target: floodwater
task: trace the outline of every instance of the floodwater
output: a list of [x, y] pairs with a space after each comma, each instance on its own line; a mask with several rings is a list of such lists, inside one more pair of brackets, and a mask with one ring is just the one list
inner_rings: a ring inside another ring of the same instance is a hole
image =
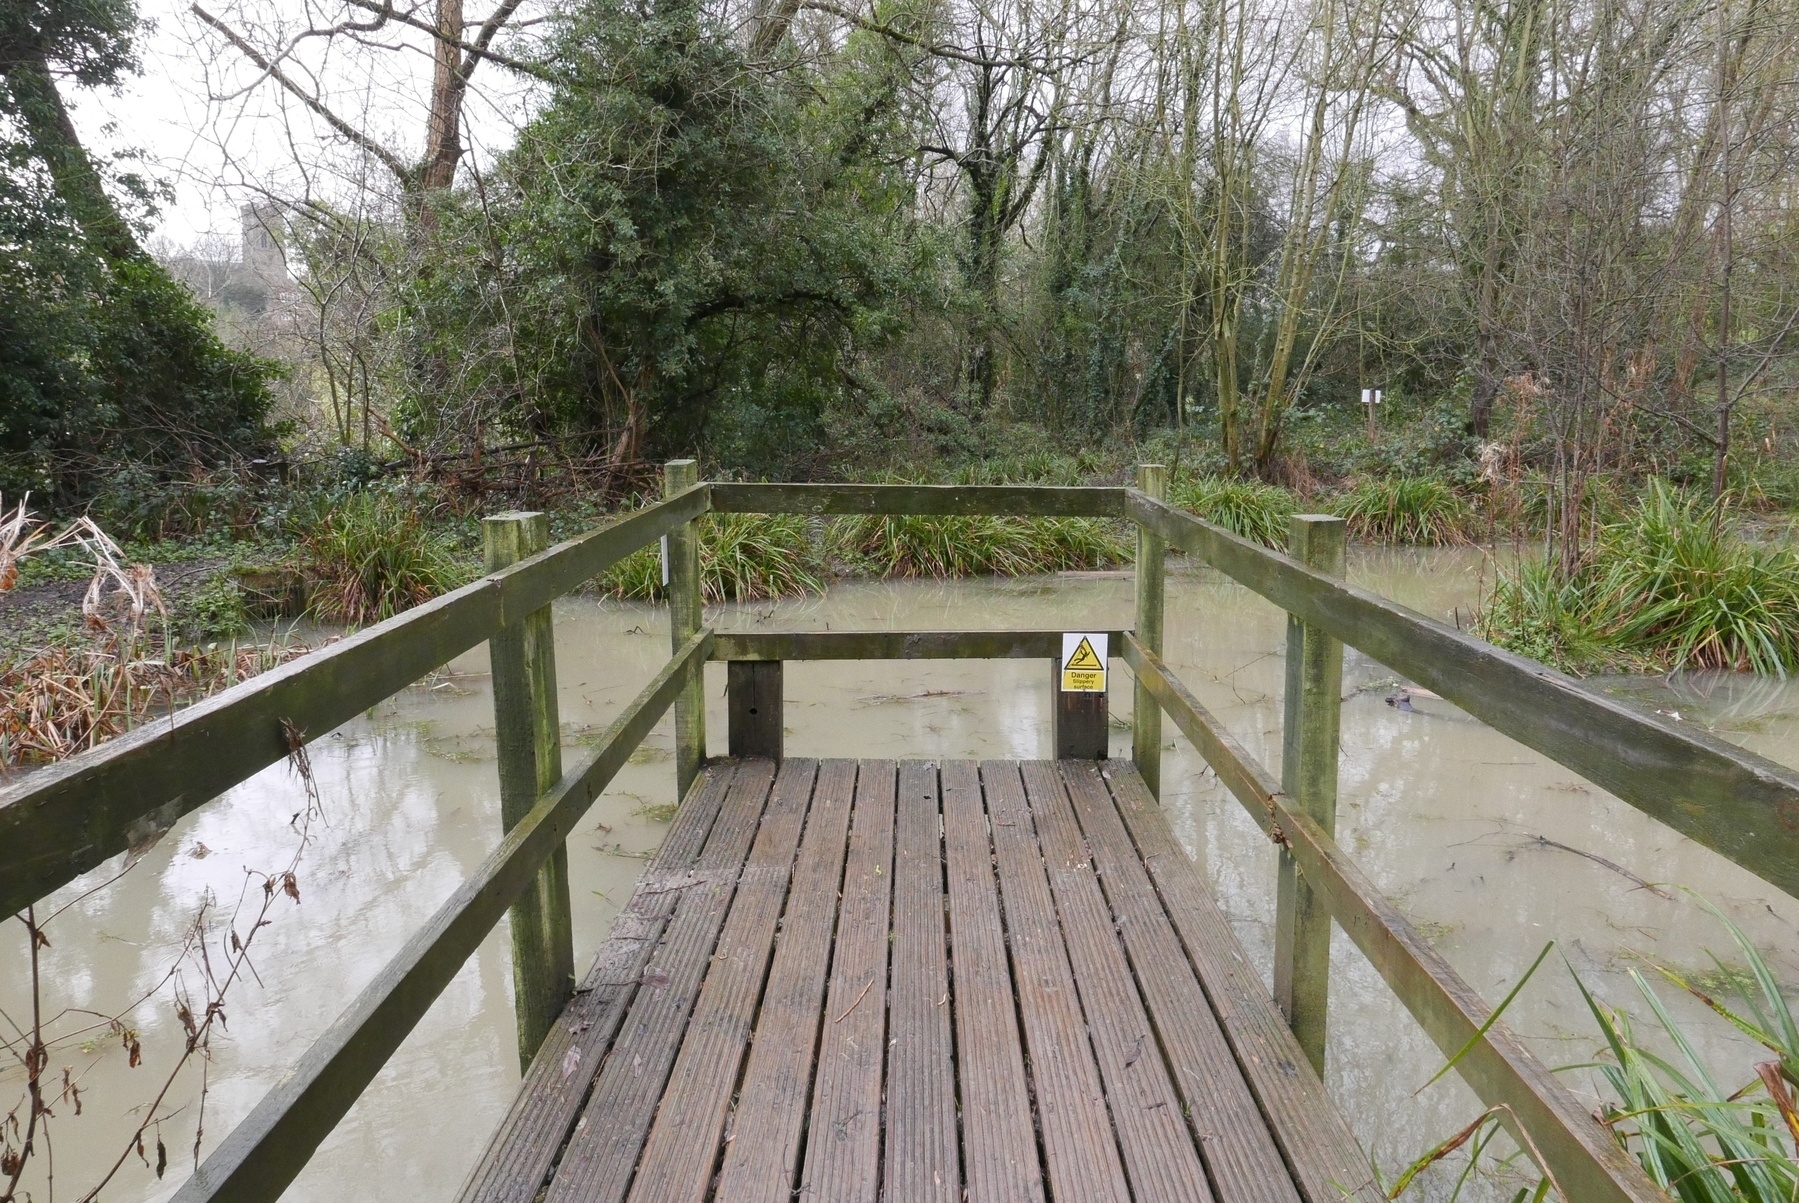
[[[106, 1199], [163, 1200], [192, 1170], [197, 1123], [209, 1152], [494, 845], [499, 827], [486, 653], [481, 649], [311, 745], [320, 808], [297, 871], [298, 904], [278, 893], [252, 946], [254, 972], [231, 986], [207, 1064], [194, 1060], [176, 1079], [141, 1160], [126, 1140], [184, 1048], [175, 995], [205, 1006], [204, 969], [180, 950], [203, 907], [216, 967], [240, 896], [256, 911], [263, 892], [246, 871], [281, 871], [294, 856], [306, 785], [278, 764], [184, 819], [116, 883], [116, 862], [44, 902], [50, 946], [40, 952], [43, 1015], [61, 1039], [46, 1076], [59, 1092], [65, 1065], [82, 1098], [58, 1102], [50, 1139], [22, 1185], [43, 1201], [53, 1150], [56, 1195], [78, 1199], [123, 1158]], [[1588, 1062], [1601, 1043], [1570, 973], [1611, 1004], [1646, 1013], [1627, 971], [1657, 963], [1714, 976], [1707, 950], [1736, 963], [1726, 932], [1673, 882], [1701, 891], [1746, 929], [1785, 983], [1799, 983], [1799, 903], [1435, 698], [1388, 704], [1400, 682], [1354, 651], [1346, 663], [1338, 837], [1378, 884], [1488, 1000], [1503, 999], [1551, 939], [1557, 946], [1506, 1015], [1551, 1067]], [[504, 924], [474, 956], [285, 1196], [291, 1200], [451, 1197], [504, 1110], [518, 1081]], [[1049, 672], [1038, 661], [789, 664], [786, 745], [793, 755], [962, 757], [1046, 755]], [[1340, 932], [1334, 945], [1328, 1087], [1387, 1176], [1479, 1115], [1481, 1107], [1453, 1075], [1420, 1091], [1444, 1060]], [[718, 626], [751, 629], [1046, 627], [1103, 629], [1131, 624], [1129, 573], [1012, 580], [845, 583], [823, 597], [710, 611]], [[1185, 681], [1254, 754], [1277, 767], [1284, 616], [1221, 576], [1176, 567], [1170, 579], [1167, 656]], [[670, 730], [663, 724], [569, 840], [577, 960], [590, 956], [664, 830], [673, 795]], [[1176, 833], [1205, 868], [1245, 947], [1269, 972], [1275, 850], [1169, 726], [1163, 797]], [[574, 596], [556, 604], [561, 710], [570, 762], [667, 659], [666, 614], [656, 609]], [[1720, 676], [1603, 684], [1785, 763], [1799, 763], [1799, 686]], [[1354, 551], [1351, 578], [1435, 617], [1464, 622], [1483, 570], [1476, 552]], [[1670, 986], [1659, 991], [1729, 1089], [1751, 1080], [1757, 1050]], [[23, 928], [9, 922], [0, 949], [0, 1023], [27, 1024], [33, 1006]], [[711, 665], [707, 681], [711, 748], [724, 747], [723, 671]], [[144, 1061], [133, 1069], [103, 1017], [126, 1009]], [[1448, 1199], [1455, 1166], [1431, 1170], [1409, 1198]], [[1507, 1198], [1518, 1182], [1501, 1169], [1462, 1198]], [[16, 1062], [0, 1072], [0, 1108], [23, 1094]], [[1129, 717], [1129, 679], [1116, 661], [1115, 718]], [[1596, 1076], [1577, 1069], [1566, 1081], [1596, 1104]], [[1113, 754], [1129, 755], [1129, 728], [1115, 722]], [[169, 1163], [157, 1179], [159, 1136]]]

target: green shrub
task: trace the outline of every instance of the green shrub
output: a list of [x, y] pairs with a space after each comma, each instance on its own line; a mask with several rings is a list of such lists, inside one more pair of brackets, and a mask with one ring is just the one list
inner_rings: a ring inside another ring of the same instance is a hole
[[1786, 546], [1758, 547], [1702, 500], [1652, 480], [1632, 518], [1603, 526], [1584, 564], [1566, 580], [1542, 564], [1526, 563], [1504, 574], [1476, 620], [1479, 633], [1501, 645], [1575, 672], [1691, 668], [1735, 669], [1782, 675], [1799, 667], [1799, 553]]
[[1503, 573], [1477, 615], [1476, 630], [1483, 637], [1521, 655], [1577, 674], [1652, 671], [1656, 666], [1651, 656], [1631, 649], [1619, 638], [1615, 619], [1597, 612], [1589, 583], [1582, 579], [1564, 581], [1552, 566], [1539, 560], [1528, 560]]
[[238, 583], [230, 574], [221, 572], [208, 578], [189, 594], [175, 599], [173, 619], [196, 639], [201, 641], [222, 639], [237, 635], [249, 628], [249, 616]]
[[1015, 575], [1098, 568], [1125, 561], [1129, 554], [1122, 535], [1104, 520], [1079, 518], [1033, 519], [987, 515], [887, 516], [862, 515], [838, 520], [832, 531], [833, 552], [849, 565], [872, 574], [911, 577], [960, 577], [986, 574]]
[[1278, 549], [1285, 546], [1289, 521], [1297, 506], [1293, 495], [1285, 488], [1260, 482], [1236, 480], [1219, 476], [1203, 476], [1190, 480], [1178, 482], [1170, 489], [1170, 502], [1244, 538]]
[[[701, 523], [700, 563], [703, 595], [708, 602], [752, 600], [824, 591], [826, 571], [823, 553], [806, 519], [800, 515], [710, 514]], [[621, 560], [600, 581], [602, 591], [624, 598], [648, 600], [663, 596], [660, 546], [650, 545]]]
[[1366, 478], [1359, 481], [1335, 503], [1337, 512], [1346, 519], [1351, 537], [1372, 542], [1418, 544], [1446, 544], [1466, 541], [1473, 522], [1473, 511], [1467, 501], [1446, 481], [1434, 476]]
[[1618, 616], [1618, 635], [1628, 646], [1653, 646], [1672, 667], [1729, 668], [1781, 674], [1799, 667], [1799, 557], [1789, 548], [1764, 549], [1749, 542], [1727, 521], [1715, 521], [1711, 506], [1699, 498], [1680, 494], [1660, 482], [1652, 482], [1635, 520], [1606, 527], [1601, 533], [1595, 585], [1598, 603]]
[[402, 499], [383, 493], [359, 492], [334, 503], [321, 505], [301, 526], [298, 555], [310, 579], [309, 611], [321, 619], [355, 624], [380, 621], [461, 584], [466, 577], [446, 536], [428, 528], [420, 511]]

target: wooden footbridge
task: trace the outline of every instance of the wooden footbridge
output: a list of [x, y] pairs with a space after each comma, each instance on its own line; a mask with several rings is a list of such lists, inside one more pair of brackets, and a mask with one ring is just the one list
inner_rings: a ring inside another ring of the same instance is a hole
[[[1248, 543], [1163, 503], [1161, 468], [1140, 467], [1135, 488], [705, 484], [686, 460], [669, 465], [665, 501], [552, 548], [541, 514], [488, 519], [489, 574], [477, 582], [0, 792], [0, 915], [21, 910], [290, 752], [291, 732], [316, 738], [485, 640], [492, 654], [503, 821], [495, 850], [179, 1190], [176, 1200], [276, 1200], [502, 915], [510, 914], [523, 1087], [462, 1191], [463, 1200], [991, 1200], [1371, 1203], [1383, 1197], [1351, 1132], [1322, 1089], [1331, 923], [1339, 924], [1479, 1096], [1502, 1113], [1561, 1197], [1574, 1203], [1667, 1198], [1360, 872], [1333, 839], [1342, 645], [1347, 643], [1790, 893], [1799, 893], [1799, 774], [1636, 709], [1343, 582], [1342, 527], [1329, 517], [1296, 517], [1287, 556]], [[1138, 528], [1135, 627], [1098, 635], [1133, 678], [1132, 760], [1105, 760], [1106, 693], [1054, 691], [1054, 761], [945, 762], [783, 758], [781, 663], [803, 659], [1038, 658], [1060, 673], [1063, 631], [721, 633], [702, 625], [696, 522], [708, 512], [1081, 516], [1130, 521]], [[1223, 571], [1289, 613], [1282, 775], [1277, 781], [1230, 737], [1162, 663], [1163, 557], [1170, 547]], [[666, 538], [673, 657], [578, 764], [561, 764], [549, 603], [659, 537]], [[564, 840], [640, 742], [672, 709], [680, 805], [666, 839], [584, 979], [575, 979]], [[1280, 848], [1273, 996], [1267, 991], [1157, 807], [1165, 715]], [[700, 671], [708, 660], [728, 661], [731, 757], [707, 763]]]

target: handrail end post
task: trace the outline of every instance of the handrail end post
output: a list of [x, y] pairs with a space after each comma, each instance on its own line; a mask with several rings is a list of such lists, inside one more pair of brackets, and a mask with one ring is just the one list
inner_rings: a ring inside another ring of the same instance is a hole
[[[1338, 639], [1288, 614], [1281, 787], [1301, 812], [1318, 823], [1325, 832], [1334, 834], [1340, 730], [1342, 646]], [[1327, 1029], [1331, 920], [1328, 908], [1302, 876], [1290, 851], [1284, 845], [1279, 855], [1274, 960], [1274, 995], [1307, 1056], [1320, 1075], [1324, 1070]], [[1342, 518], [1326, 515], [1294, 514], [1289, 528], [1289, 555], [1330, 576], [1342, 577], [1345, 570], [1345, 528]]]
[[[1166, 545], [1162, 537], [1138, 523], [1135, 556], [1135, 636], [1144, 647], [1160, 657], [1164, 644], [1165, 585], [1165, 561]], [[1135, 682], [1133, 692], [1132, 729], [1132, 759], [1151, 795], [1159, 799], [1162, 743], [1162, 713], [1152, 694], [1141, 681]], [[1136, 466], [1136, 486], [1143, 494], [1159, 500], [1167, 496], [1167, 471], [1163, 464], [1146, 464]]]
[[[703, 606], [698, 521], [683, 524], [669, 534], [667, 553], [667, 592], [670, 615], [671, 650], [677, 652], [699, 630], [703, 619]], [[675, 763], [677, 799], [683, 801], [698, 776], [704, 761], [706, 748], [704, 696], [704, 665], [700, 665], [674, 704], [676, 736]], [[698, 461], [690, 458], [667, 461], [664, 468], [664, 497], [672, 497], [699, 483]]]
[[[548, 605], [508, 623], [489, 640], [496, 726], [496, 743], [503, 829], [509, 831], [533, 810], [539, 798], [559, 782], [562, 772], [552, 613]], [[575, 987], [571, 906], [566, 845], [546, 859], [532, 888], [510, 910], [514, 987], [521, 1069], [526, 1069]], [[487, 517], [483, 523], [484, 555], [488, 572], [499, 571], [548, 548], [548, 515], [540, 512], [515, 512]]]

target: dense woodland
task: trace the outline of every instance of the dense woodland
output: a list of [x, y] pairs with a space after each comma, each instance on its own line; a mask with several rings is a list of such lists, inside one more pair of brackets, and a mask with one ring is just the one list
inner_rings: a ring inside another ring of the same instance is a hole
[[[810, 478], [1027, 449], [1127, 443], [1165, 432], [1196, 465], [1306, 487], [1356, 473], [1439, 471], [1540, 477], [1554, 534], [1577, 545], [1590, 482], [1622, 471], [1727, 492], [1783, 449], [1799, 288], [1794, 202], [1796, 10], [1780, 0], [1145, 0], [840, 4], [832, 0], [583, 0], [536, 12], [517, 0], [474, 14], [456, 0], [398, 8], [366, 0], [192, 8], [196, 28], [223, 65], [208, 87], [262, 92], [293, 124], [320, 132], [323, 158], [259, 183], [293, 273], [288, 335], [265, 361], [225, 347], [141, 247], [157, 198], [154, 179], [83, 151], [63, 94], [113, 84], [134, 67], [130, 0], [41, 0], [7, 6], [0, 30], [0, 290], [0, 488], [84, 501], [126, 461], [175, 475], [275, 451], [438, 462], [524, 444], [625, 479], [643, 462], [696, 451], [721, 471]], [[408, 49], [434, 64], [410, 111], [381, 124], [340, 77]], [[516, 123], [484, 158], [468, 151], [469, 107], [485, 87], [515, 97]], [[1350, 453], [1367, 387], [1381, 387], [1395, 439]]]

